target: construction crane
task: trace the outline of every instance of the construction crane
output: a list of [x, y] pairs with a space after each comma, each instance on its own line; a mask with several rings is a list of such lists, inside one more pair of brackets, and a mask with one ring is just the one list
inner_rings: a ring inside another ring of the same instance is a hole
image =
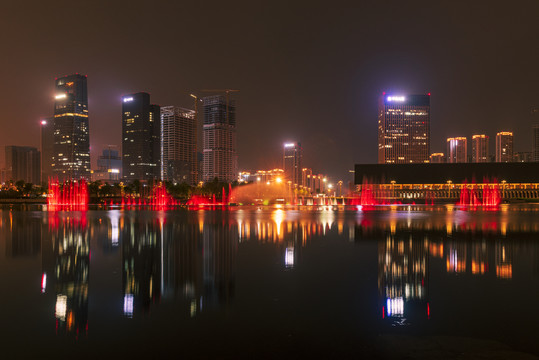
[[229, 99], [230, 93], [237, 92], [241, 91], [240, 90], [230, 89], [204, 89], [206, 90], [201, 90], [201, 92], [214, 93], [225, 93], [226, 95], [226, 120], [228, 124], [229, 122]]

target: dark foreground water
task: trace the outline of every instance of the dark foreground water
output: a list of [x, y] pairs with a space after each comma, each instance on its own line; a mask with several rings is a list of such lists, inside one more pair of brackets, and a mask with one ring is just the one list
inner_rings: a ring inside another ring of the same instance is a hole
[[527, 358], [525, 354], [539, 355], [539, 205], [504, 206], [497, 211], [474, 211], [448, 206], [383, 207], [374, 210], [245, 208], [228, 210], [160, 211], [91, 210], [86, 212], [48, 212], [38, 208], [4, 207], [0, 212], [0, 335], [3, 357], [45, 358], [130, 357], [238, 358], [373, 357], [449, 358], [469, 354]]

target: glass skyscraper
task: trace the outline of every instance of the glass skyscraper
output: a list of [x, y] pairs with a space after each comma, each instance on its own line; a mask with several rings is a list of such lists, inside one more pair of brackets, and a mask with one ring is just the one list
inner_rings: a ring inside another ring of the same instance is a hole
[[426, 95], [388, 95], [384, 93], [379, 99], [378, 120], [378, 163], [383, 164], [391, 164], [422, 163], [429, 162], [430, 148], [430, 94]]
[[150, 104], [150, 94], [141, 92], [123, 96], [122, 103], [122, 156], [123, 178], [130, 181], [135, 180], [139, 180], [146, 181], [152, 179], [159, 179], [160, 175], [160, 107], [157, 105]]
[[236, 131], [235, 102], [229, 99], [227, 95], [220, 95], [210, 96], [203, 98], [204, 110], [203, 137], [203, 181], [213, 181], [216, 177], [219, 181], [228, 182], [232, 182], [238, 178], [238, 171], [236, 145]]
[[55, 90], [54, 126], [53, 143], [52, 172], [60, 181], [72, 179], [77, 180], [81, 178], [90, 180], [90, 150], [87, 91], [87, 76], [79, 74], [74, 74], [55, 79]]

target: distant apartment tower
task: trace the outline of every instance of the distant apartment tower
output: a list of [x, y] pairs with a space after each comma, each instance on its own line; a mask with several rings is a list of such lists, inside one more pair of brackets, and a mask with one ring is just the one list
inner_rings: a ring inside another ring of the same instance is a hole
[[445, 163], [446, 161], [446, 159], [444, 153], [432, 153], [430, 156], [430, 163]]
[[160, 107], [150, 103], [150, 96], [148, 93], [140, 92], [123, 96], [122, 101], [122, 168], [123, 178], [129, 181], [137, 180], [146, 181], [160, 178]]
[[472, 135], [472, 162], [477, 163], [489, 162], [489, 136], [482, 134], [478, 135]]
[[207, 182], [216, 179], [225, 182], [232, 182], [236, 180], [238, 175], [237, 153], [236, 146], [236, 109], [235, 102], [229, 99], [228, 95], [216, 95], [203, 98], [204, 115], [203, 132], [203, 181]]
[[514, 162], [532, 162], [532, 152], [515, 152], [514, 155]]
[[4, 182], [11, 180], [15, 183], [17, 180], [22, 180], [28, 183], [37, 184], [41, 183], [40, 153], [37, 148], [33, 147], [19, 146], [4, 146], [4, 169], [2, 170]]
[[98, 157], [97, 162], [98, 168], [92, 172], [92, 181], [117, 182], [121, 179], [122, 159], [120, 155], [118, 150], [114, 150], [108, 147], [102, 150], [102, 154]]
[[496, 155], [495, 162], [513, 162], [513, 132], [499, 132], [496, 136]]
[[455, 137], [453, 138], [447, 138], [447, 163], [464, 163], [468, 162], [467, 143], [467, 137]]
[[312, 169], [308, 168], [303, 168], [302, 171], [302, 180], [301, 184], [305, 187], [308, 187], [308, 184], [313, 173]]
[[302, 185], [302, 148], [300, 142], [291, 142], [283, 144], [283, 165], [285, 180], [286, 182], [291, 181], [293, 185]]
[[161, 108], [161, 179], [179, 183], [184, 182], [191, 185], [196, 185], [198, 181], [197, 150], [197, 127], [195, 115], [195, 111], [174, 106], [165, 106]]
[[48, 182], [49, 178], [53, 176], [53, 168], [54, 140], [54, 117], [49, 117], [44, 119], [40, 121], [41, 135], [41, 182]]
[[539, 162], [539, 124], [533, 126], [533, 148], [532, 161], [537, 162]]
[[421, 163], [429, 162], [430, 148], [430, 95], [388, 95], [384, 94], [379, 100], [378, 119], [378, 163], [383, 164], [388, 164]]
[[53, 173], [60, 181], [81, 178], [90, 179], [90, 149], [87, 90], [87, 78], [85, 75], [75, 74], [62, 77], [55, 80], [55, 95], [53, 148], [52, 165]]

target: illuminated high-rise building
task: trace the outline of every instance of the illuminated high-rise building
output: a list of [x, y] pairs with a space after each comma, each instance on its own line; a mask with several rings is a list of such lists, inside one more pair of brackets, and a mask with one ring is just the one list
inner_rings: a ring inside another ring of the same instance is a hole
[[513, 157], [513, 132], [499, 132], [496, 136], [496, 153], [495, 162], [513, 162], [514, 158]]
[[174, 106], [165, 106], [161, 108], [161, 179], [179, 183], [184, 182], [191, 185], [196, 185], [198, 181], [197, 170], [197, 127], [195, 115], [195, 111]]
[[472, 135], [472, 162], [477, 163], [489, 162], [489, 136], [482, 134], [478, 135]]
[[41, 137], [41, 182], [47, 182], [49, 178], [53, 176], [53, 166], [52, 168], [54, 149], [54, 117], [50, 117], [40, 121]]
[[61, 181], [66, 180], [84, 178], [90, 180], [90, 150], [87, 91], [87, 78], [85, 75], [75, 74], [62, 77], [56, 79], [55, 88], [54, 131], [54, 140], [52, 162], [53, 175]]
[[447, 163], [464, 163], [468, 162], [467, 143], [467, 137], [455, 137], [453, 138], [447, 138]]
[[425, 163], [429, 162], [430, 148], [430, 95], [388, 95], [384, 94], [379, 100], [378, 117], [378, 163], [383, 164]]
[[446, 159], [444, 153], [432, 153], [430, 156], [430, 163], [445, 163], [446, 161]]
[[204, 115], [203, 132], [203, 181], [211, 181], [215, 179], [225, 182], [232, 182], [237, 179], [238, 173], [236, 135], [236, 108], [234, 100], [229, 99], [229, 94], [225, 95], [216, 95], [203, 98]]
[[150, 94], [141, 92], [123, 96], [122, 103], [122, 157], [123, 177], [128, 181], [137, 180], [146, 181], [152, 179], [158, 179], [160, 175], [160, 107], [150, 103]]
[[283, 166], [285, 178], [285, 181], [290, 181], [294, 185], [302, 185], [302, 165], [301, 167], [302, 159], [302, 148], [300, 142], [292, 142], [288, 143], [285, 143], [283, 147]]

